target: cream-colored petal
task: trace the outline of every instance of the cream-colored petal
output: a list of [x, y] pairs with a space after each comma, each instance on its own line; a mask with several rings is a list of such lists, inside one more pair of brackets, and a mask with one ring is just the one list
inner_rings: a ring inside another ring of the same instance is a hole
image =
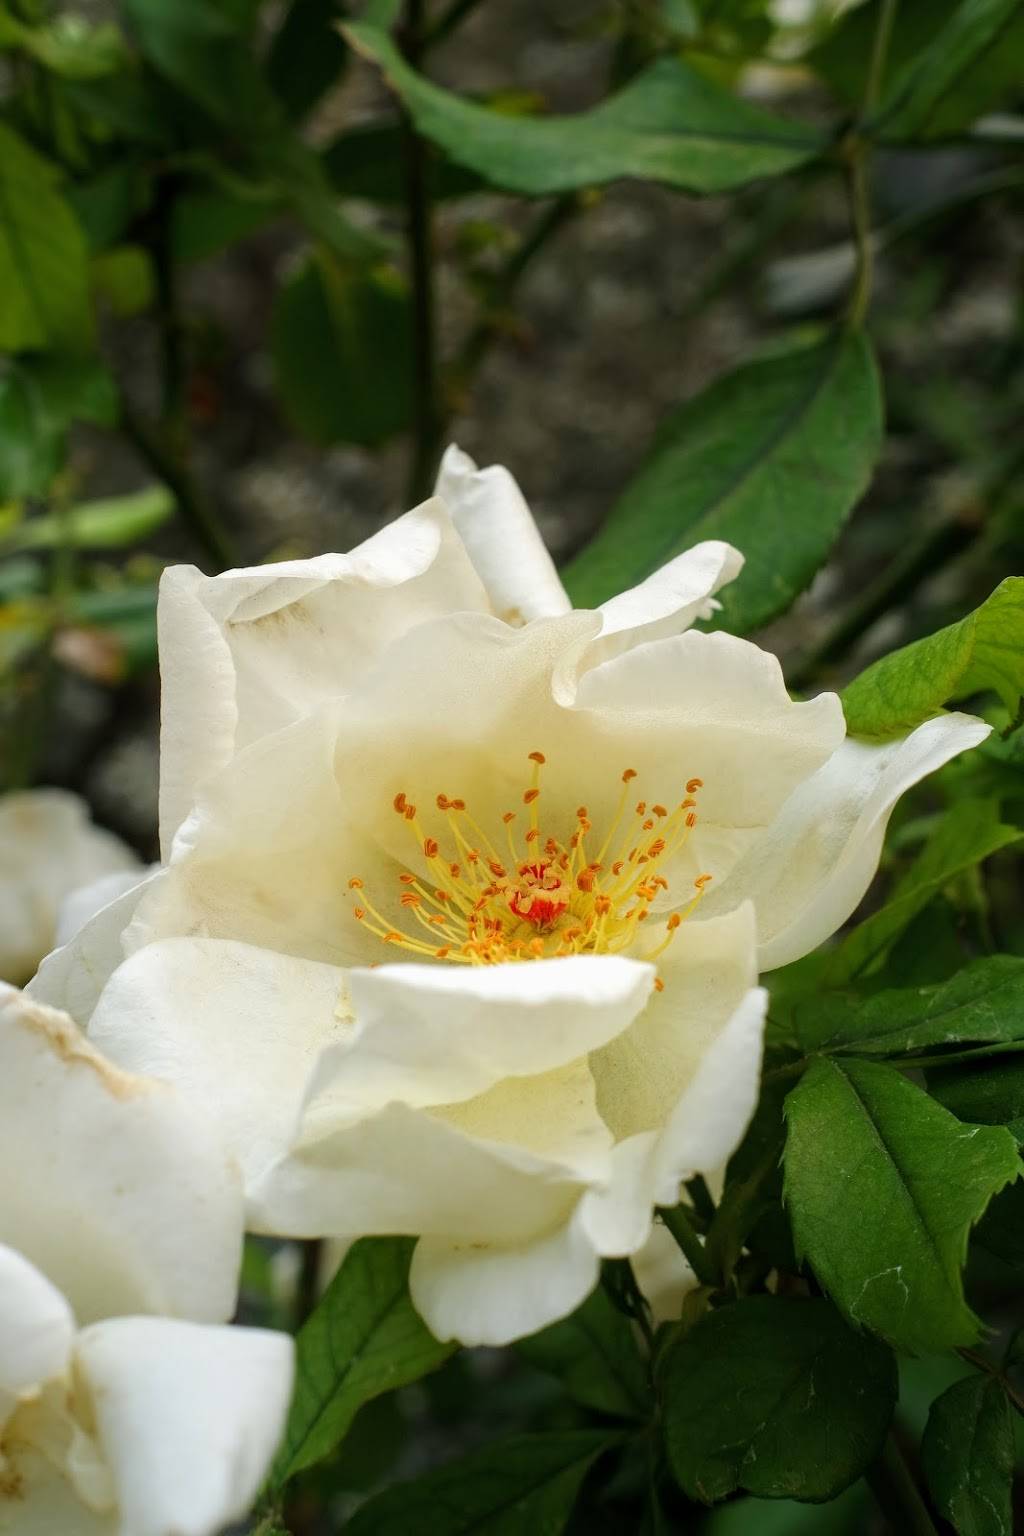
[[150, 866], [149, 870], [135, 869], [109, 873], [71, 892], [60, 904], [56, 933], [56, 947], [62, 947], [69, 943], [82, 928], [110, 905], [133, 892], [147, 876], [156, 872], [160, 866]]
[[435, 964], [398, 965], [350, 972], [350, 998], [357, 1025], [351, 1036], [324, 1055], [312, 1093], [328, 1095], [336, 1111], [357, 1113], [394, 1101], [417, 1107], [468, 1099], [513, 1076], [534, 1076], [566, 1065], [607, 1043], [626, 1029], [645, 1004], [653, 986], [653, 967], [614, 956], [578, 956], [535, 962], [476, 967]]
[[513, 476], [502, 465], [479, 469], [470, 456], [452, 444], [443, 457], [434, 493], [446, 504], [471, 559], [486, 588], [493, 613], [507, 624], [518, 625], [538, 618], [562, 615], [572, 607], [527, 505]]
[[[69, 1367], [75, 1330], [74, 1319], [66, 1300], [44, 1275], [19, 1252], [0, 1243], [0, 1430], [19, 1399], [31, 1395], [46, 1382], [62, 1375]], [[0, 1488], [4, 1478], [0, 1470]]]
[[0, 1241], [20, 1251], [65, 1294], [80, 1323], [126, 1311], [155, 1312], [220, 1321], [233, 1312], [242, 1236], [242, 1198], [238, 1176], [223, 1154], [214, 1125], [165, 1085], [127, 1075], [100, 1056], [66, 1016], [18, 996], [0, 1009], [0, 1164], [10, 1171], [0, 1209]]
[[212, 1536], [247, 1513], [266, 1474], [284, 1428], [293, 1377], [293, 1340], [286, 1335], [262, 1330], [202, 1326], [163, 1319], [121, 1318], [86, 1329], [78, 1338], [77, 1366], [92, 1397], [98, 1439], [114, 1477], [120, 1515], [118, 1536]]
[[117, 837], [92, 823], [85, 802], [64, 790], [46, 789], [14, 793], [0, 797], [0, 977], [10, 983], [23, 984], [31, 977], [42, 959], [57, 943], [58, 913], [63, 900], [77, 889], [109, 873], [142, 869], [134, 854]]
[[824, 766], [796, 790], [761, 837], [754, 842], [723, 885], [709, 891], [700, 916], [715, 914], [749, 898], [756, 907], [761, 970], [770, 970], [807, 954], [835, 932], [857, 907], [876, 870], [889, 817], [898, 798], [914, 784], [953, 757], [983, 741], [990, 731], [989, 725], [965, 714], [948, 714], [926, 722], [905, 738], [880, 744], [847, 739]]
[[162, 683], [161, 781], [161, 839], [166, 858], [174, 833], [194, 805], [199, 786], [245, 745], [308, 714], [328, 700], [344, 696], [395, 638], [436, 614], [487, 607], [486, 595], [443, 506], [434, 500], [399, 518], [347, 555], [335, 554], [204, 577], [192, 567], [170, 567], [162, 580], [158, 617]]
[[0, 1470], [0, 1533], [4, 1536], [122, 1536], [115, 1511], [97, 1513], [82, 1502], [68, 1478], [35, 1448], [17, 1444], [11, 1447], [7, 1465]]
[[631, 1262], [635, 1276], [650, 1306], [653, 1319], [656, 1324], [676, 1321], [680, 1318], [684, 1297], [698, 1285], [697, 1277], [668, 1230], [661, 1222], [655, 1222], [646, 1243], [632, 1255]]
[[345, 973], [338, 968], [231, 941], [176, 937], [142, 947], [115, 972], [100, 999], [90, 1025], [90, 1040], [110, 1059], [126, 1069], [169, 1082], [196, 1111], [209, 1117], [249, 1184], [289, 1146], [308, 1082], [322, 1049], [351, 1035], [353, 1027], [345, 997]]
[[757, 981], [755, 923], [749, 904], [714, 920], [684, 922], [658, 964], [665, 989], [655, 994], [629, 1029], [591, 1057], [601, 1113], [619, 1140], [662, 1128], [699, 1069], [709, 1047]]
[[466, 1134], [444, 1117], [395, 1103], [350, 1127], [304, 1141], [255, 1183], [250, 1192], [251, 1220], [262, 1230], [296, 1236], [392, 1235], [438, 1235], [458, 1241], [512, 1243], [528, 1241], [565, 1220], [581, 1189], [576, 1167], [512, 1144]]
[[164, 872], [157, 870], [129, 888], [91, 916], [66, 943], [48, 955], [25, 990], [35, 1001], [67, 1012], [82, 1028], [86, 1028], [104, 986], [125, 955], [124, 936], [140, 903], [164, 877]]
[[599, 1276], [599, 1259], [575, 1221], [569, 1220], [530, 1242], [508, 1246], [479, 1243], [453, 1243], [440, 1238], [424, 1238], [416, 1245], [410, 1273], [410, 1293], [415, 1306], [433, 1333], [442, 1340], [453, 1338], [466, 1345], [502, 1345], [527, 1336], [573, 1312], [594, 1288]]

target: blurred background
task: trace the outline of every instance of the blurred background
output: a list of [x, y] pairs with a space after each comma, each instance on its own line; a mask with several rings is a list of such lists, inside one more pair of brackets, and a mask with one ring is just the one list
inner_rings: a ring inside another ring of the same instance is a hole
[[[37, 335], [14, 276], [0, 286], [0, 688], [4, 788], [40, 782], [73, 788], [144, 857], [154, 856], [158, 700], [153, 596], [162, 565], [191, 560], [206, 570], [350, 548], [422, 496], [438, 446], [454, 438], [482, 463], [504, 462], [517, 477], [559, 561], [583, 549], [636, 475], [665, 416], [726, 372], [827, 322], [843, 303], [855, 263], [844, 177], [826, 156], [791, 173], [700, 198], [652, 181], [625, 180], [542, 199], [503, 194], [431, 143], [425, 146], [439, 405], [426, 441], [417, 429], [416, 324], [407, 238], [409, 172], [400, 113], [377, 68], [344, 43], [337, 24], [363, 8], [322, 0], [47, 5], [17, 0], [0, 7], [0, 134], [0, 190], [0, 275], [5, 221], [27, 243], [30, 267], [57, 270], [56, 300]], [[876, 260], [870, 322], [885, 381], [888, 436], [872, 482], [810, 590], [765, 633], [804, 687], [843, 679], [878, 651], [963, 614], [1020, 558], [1022, 540], [1022, 271], [1024, 267], [1024, 24], [1018, 19], [972, 67], [970, 127], [874, 151], [871, 206]], [[673, 51], [729, 91], [837, 137], [855, 109], [873, 29], [873, 5], [755, 0], [437, 0], [416, 49], [431, 79], [509, 118], [591, 109], [660, 54]], [[904, 0], [892, 46], [896, 64], [928, 41], [943, 4]]]

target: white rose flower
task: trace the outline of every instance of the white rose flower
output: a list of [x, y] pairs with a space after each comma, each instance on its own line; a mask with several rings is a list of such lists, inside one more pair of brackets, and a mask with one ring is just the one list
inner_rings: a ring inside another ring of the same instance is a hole
[[948, 715], [883, 748], [848, 742], [837, 697], [792, 702], [775, 658], [732, 636], [689, 629], [742, 562], [726, 544], [704, 543], [596, 612], [572, 612], [515, 484], [503, 469], [480, 471], [454, 450], [442, 469], [442, 494], [350, 554], [209, 578], [187, 571], [166, 576], [160, 623], [164, 679], [163, 813], [170, 867], [106, 911], [44, 964], [32, 990], [74, 1011], [100, 1049], [128, 1067], [170, 1078], [214, 1114], [244, 1168], [252, 1226], [297, 1235], [417, 1234], [411, 1281], [415, 1303], [439, 1336], [502, 1343], [569, 1312], [592, 1288], [601, 1256], [636, 1254], [649, 1239], [654, 1205], [675, 1202], [681, 1179], [721, 1167], [741, 1137], [757, 1097], [764, 1005], [755, 970], [784, 962], [817, 945], [853, 911], [872, 875], [891, 805], [906, 786], [987, 733], [979, 721]]
[[64, 902], [75, 892], [102, 878], [119, 883], [121, 889], [139, 878], [141, 867], [136, 857], [117, 837], [91, 823], [87, 805], [75, 795], [54, 788], [12, 793], [0, 797], [0, 979], [18, 986], [32, 977], [41, 959], [71, 930], [59, 927]]
[[67, 1018], [8, 989], [0, 1001], [0, 1162], [6, 1171], [0, 1198], [0, 1532], [47, 1536], [209, 1536], [248, 1510], [282, 1431], [291, 1385], [292, 1341], [284, 1335], [216, 1326], [233, 1312], [242, 1232], [241, 1184], [207, 1118], [165, 1084], [129, 1076], [98, 1055]]

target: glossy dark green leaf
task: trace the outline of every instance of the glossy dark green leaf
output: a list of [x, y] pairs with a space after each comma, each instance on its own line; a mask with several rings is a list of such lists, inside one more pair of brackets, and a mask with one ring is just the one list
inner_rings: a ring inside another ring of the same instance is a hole
[[951, 1385], [932, 1405], [921, 1445], [922, 1465], [935, 1506], [960, 1536], [1010, 1536], [1014, 1524], [1011, 1498], [1014, 1467], [1014, 1437], [1010, 1405], [999, 1381], [988, 1375], [976, 1375]]
[[345, 29], [355, 48], [380, 66], [389, 84], [405, 104], [421, 133], [441, 146], [454, 160], [480, 173], [495, 185], [529, 195], [548, 195], [633, 176], [660, 181], [697, 193], [725, 191], [758, 178], [786, 173], [818, 155], [823, 141], [805, 125], [779, 118], [730, 93], [676, 59], [662, 59], [601, 105], [571, 117], [526, 118], [509, 116], [474, 104], [434, 84], [411, 69], [384, 31], [359, 23]]
[[347, 47], [336, 24], [346, 13], [340, 0], [291, 0], [284, 20], [273, 38], [266, 65], [268, 80], [291, 120], [300, 121], [340, 76], [348, 55]]
[[[1024, 1144], [1024, 1056], [1002, 1057], [980, 1063], [936, 1068], [928, 1073], [928, 1088], [934, 1097], [960, 1119], [969, 1123], [1006, 1125], [1020, 1145]], [[1024, 1035], [1024, 1019], [1018, 1026]]]
[[536, 1367], [559, 1377], [570, 1396], [585, 1406], [605, 1413], [632, 1418], [646, 1418], [651, 1411], [650, 1390], [645, 1366], [638, 1350], [633, 1328], [625, 1316], [617, 1310], [604, 1290], [598, 1287], [573, 1315], [516, 1344], [516, 1352]]
[[336, 260], [328, 249], [317, 248], [280, 289], [272, 321], [272, 346], [278, 389], [286, 410], [302, 433], [321, 445], [344, 441], [375, 445], [406, 428], [412, 412], [411, 341], [411, 311], [404, 279], [392, 269], [354, 269]]
[[92, 341], [93, 327], [86, 237], [62, 192], [60, 170], [31, 147], [8, 125], [0, 122], [0, 349], [12, 352], [55, 345], [77, 352], [85, 351]]
[[[934, 26], [928, 41], [890, 81], [875, 118], [886, 138], [929, 138], [965, 125], [987, 103], [983, 93], [979, 99], [976, 80], [970, 78], [981, 63], [986, 65], [1006, 47], [1012, 30], [1014, 51], [1020, 50], [1024, 37], [1020, 30], [1021, 16], [1020, 0], [961, 0], [942, 26]], [[962, 92], [969, 111], [958, 110], [957, 93]], [[1006, 85], [1019, 84], [1019, 78], [1009, 74]]]
[[983, 604], [963, 619], [934, 634], [885, 656], [864, 671], [843, 691], [842, 700], [850, 732], [859, 735], [884, 738], [905, 731], [936, 714], [945, 704], [983, 690], [994, 690], [1014, 716], [1024, 692], [1024, 577], [1007, 577]]
[[711, 1504], [742, 1488], [763, 1498], [787, 1498], [814, 1502], [832, 1499], [857, 1479], [879, 1454], [895, 1407], [898, 1386], [895, 1359], [886, 1346], [849, 1328], [826, 1300], [755, 1295], [706, 1315], [671, 1350], [661, 1379], [666, 1447], [673, 1474], [689, 1497]]
[[996, 1193], [1017, 1177], [1022, 1168], [1013, 1137], [1004, 1128], [965, 1126], [895, 1069], [876, 1062], [818, 1058], [788, 1097], [785, 1194], [798, 1253], [809, 1261], [822, 1285], [851, 1322], [870, 1329], [908, 1353], [939, 1352], [974, 1342], [980, 1325], [965, 1302], [961, 1274], [970, 1230]]
[[796, 1009], [797, 1030], [802, 1047], [807, 1051], [821, 1050], [896, 1056], [963, 1046], [986, 1045], [1024, 1040], [1024, 958], [1000, 954], [975, 960], [942, 984], [881, 991], [864, 998], [851, 994], [828, 994], [802, 1002]]
[[363, 1239], [350, 1250], [338, 1273], [298, 1337], [296, 1385], [283, 1443], [271, 1474], [270, 1486], [278, 1490], [290, 1476], [329, 1454], [339, 1444], [361, 1405], [382, 1393], [415, 1380], [437, 1367], [453, 1352], [454, 1344], [437, 1342], [416, 1313], [408, 1296], [408, 1272], [414, 1241], [405, 1239]]
[[394, 1486], [362, 1506], [346, 1527], [346, 1536], [453, 1536], [556, 1536], [565, 1529], [583, 1479], [600, 1454], [616, 1443], [616, 1437], [600, 1431], [551, 1431], [542, 1434], [518, 1436], [494, 1443], [410, 1482]]
[[785, 610], [812, 578], [866, 486], [881, 445], [882, 413], [878, 377], [865, 337], [851, 334], [743, 366], [686, 404], [662, 425], [648, 459], [592, 542], [562, 575], [577, 607], [595, 606], [702, 539], [724, 539], [742, 551], [747, 564], [738, 579], [722, 592], [723, 622], [731, 632], [745, 633]]
[[827, 986], [840, 987], [876, 966], [898, 936], [934, 896], [954, 878], [998, 851], [1019, 841], [1022, 835], [1018, 829], [1001, 823], [995, 808], [990, 802], [961, 800], [936, 823], [919, 855], [896, 886], [887, 904], [860, 924], [829, 955], [819, 979]]

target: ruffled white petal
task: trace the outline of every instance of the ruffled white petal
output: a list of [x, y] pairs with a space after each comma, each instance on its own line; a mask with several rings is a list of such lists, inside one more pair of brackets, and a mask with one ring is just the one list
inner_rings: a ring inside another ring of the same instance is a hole
[[241, 1328], [211, 1328], [162, 1319], [121, 1318], [87, 1328], [78, 1338], [77, 1363], [92, 1400], [99, 1443], [113, 1474], [120, 1514], [118, 1536], [212, 1536], [247, 1513], [269, 1466], [283, 1429], [292, 1385], [294, 1344], [287, 1335]]
[[879, 744], [848, 738], [818, 772], [797, 787], [763, 835], [753, 843], [721, 887], [710, 891], [700, 915], [717, 913], [747, 898], [753, 901], [757, 913], [760, 969], [771, 970], [810, 952], [836, 931], [857, 907], [876, 870], [889, 817], [898, 798], [914, 784], [953, 757], [984, 740], [991, 727], [971, 716], [955, 713], [929, 720], [905, 738]]
[[75, 1330], [74, 1320], [66, 1300], [44, 1275], [19, 1252], [0, 1244], [0, 1433], [6, 1419], [20, 1398], [30, 1396], [46, 1382], [63, 1374], [69, 1366]]
[[351, 1011], [345, 995], [345, 973], [336, 967], [298, 959], [252, 945], [216, 939], [175, 938], [143, 946], [115, 972], [100, 999], [90, 1025], [90, 1040], [110, 1059], [126, 1069], [173, 1084], [182, 1098], [209, 1117], [249, 1184], [289, 1145], [310, 1076], [322, 1050], [352, 1035]]
[[156, 870], [124, 891], [86, 920], [64, 945], [48, 954], [24, 992], [36, 1001], [67, 1013], [83, 1028], [87, 1026], [103, 987], [125, 955], [123, 937], [136, 909], [149, 891], [163, 878], [163, 872]]
[[116, 837], [91, 823], [87, 806], [78, 797], [61, 790], [45, 789], [0, 796], [0, 978], [19, 985], [27, 981], [57, 941], [58, 914], [62, 901], [76, 889], [110, 873], [142, 870], [133, 853]]
[[64, 898], [59, 907], [55, 941], [57, 947], [65, 946], [89, 922], [112, 903], [131, 893], [149, 873], [154, 873], [159, 866], [151, 866], [150, 870], [134, 869], [110, 873], [79, 888]]
[[469, 456], [453, 444], [443, 457], [435, 489], [436, 495], [446, 504], [471, 559], [486, 588], [493, 613], [507, 624], [519, 625], [537, 618], [556, 616], [569, 612], [571, 605], [517, 482], [506, 468], [495, 465], [480, 470]]
[[537, 963], [473, 967], [414, 964], [353, 971], [349, 978], [351, 1005], [358, 1023], [352, 1037], [325, 1054], [312, 1092], [330, 1092], [337, 1111], [348, 1105], [355, 1114], [391, 1101], [418, 1107], [466, 1100], [509, 1077], [534, 1076], [566, 1065], [618, 1036], [643, 1008], [653, 985], [653, 967], [614, 956], [577, 956]]
[[410, 1293], [415, 1306], [437, 1338], [457, 1338], [462, 1344], [499, 1346], [528, 1335], [570, 1314], [588, 1295], [599, 1278], [599, 1258], [577, 1224], [571, 1221], [529, 1243], [510, 1246], [452, 1243], [439, 1238], [424, 1238], [416, 1245], [410, 1273]]
[[209, 579], [190, 567], [171, 567], [162, 579], [158, 619], [162, 683], [161, 777], [161, 841], [166, 858], [175, 831], [193, 807], [199, 786], [245, 745], [304, 716], [328, 700], [342, 697], [396, 637], [437, 614], [487, 607], [487, 597], [443, 506], [432, 500], [389, 525], [350, 553], [227, 572]]
[[80, 1323], [128, 1311], [165, 1313], [219, 1321], [233, 1312], [242, 1236], [242, 1205], [239, 1179], [221, 1149], [214, 1124], [163, 1084], [126, 1075], [97, 1053], [67, 1017], [17, 996], [0, 1009], [0, 1162], [7, 1170], [28, 1169], [24, 1180], [11, 1173], [0, 1209], [0, 1241], [24, 1253], [65, 1294]]

